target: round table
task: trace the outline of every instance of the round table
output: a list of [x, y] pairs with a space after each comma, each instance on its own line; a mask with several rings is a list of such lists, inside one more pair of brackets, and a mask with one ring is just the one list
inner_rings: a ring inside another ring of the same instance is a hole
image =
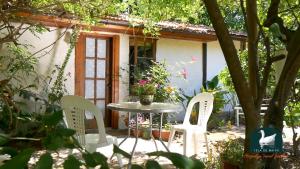
[[[159, 139], [162, 144], [169, 153], [169, 150], [168, 148], [164, 143], [161, 138], [162, 123], [163, 117], [163, 113], [173, 113], [178, 112], [182, 110], [182, 106], [176, 104], [168, 103], [163, 103], [153, 102], [152, 104], [148, 105], [142, 105], [138, 102], [122, 102], [118, 103], [111, 103], [107, 105], [107, 108], [118, 111], [124, 111], [129, 113], [129, 117], [128, 120], [130, 120], [130, 112], [138, 113], [142, 113], [144, 114], [149, 113], [150, 117], [149, 121], [150, 133], [152, 139], [153, 139], [157, 149], [157, 147], [156, 143], [152, 135], [152, 114], [155, 113], [160, 113], [160, 117], [159, 132], [160, 134]], [[138, 139], [138, 135], [136, 134], [136, 138], [135, 143], [133, 147], [133, 149], [131, 153], [131, 157], [129, 160], [129, 165], [131, 165], [132, 156], [133, 156], [137, 143]], [[119, 145], [119, 146], [129, 137], [130, 133], [130, 126], [128, 130], [128, 135]], [[135, 128], [136, 132], [137, 134], [138, 127], [138, 120], [136, 115], [136, 123]]]
[[168, 113], [177, 112], [181, 110], [183, 108], [179, 105], [178, 105], [170, 103], [163, 103], [153, 102], [152, 104], [148, 105], [142, 105], [138, 102], [122, 102], [118, 103], [111, 103], [107, 105], [108, 108], [112, 110], [125, 111], [143, 113]]

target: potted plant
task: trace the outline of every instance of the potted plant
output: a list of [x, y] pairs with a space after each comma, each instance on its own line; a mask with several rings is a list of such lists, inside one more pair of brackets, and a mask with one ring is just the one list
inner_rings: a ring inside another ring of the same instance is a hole
[[151, 81], [142, 79], [143, 80], [139, 80], [133, 87], [133, 91], [139, 96], [140, 103], [143, 105], [150, 105], [153, 101], [154, 96], [156, 92], [156, 85], [153, 83]]
[[[171, 123], [168, 123], [164, 124], [164, 125], [161, 131], [161, 138], [163, 141], [167, 141], [169, 140], [171, 125], [172, 127]], [[152, 134], [154, 138], [158, 139], [160, 134], [159, 131], [159, 129], [156, 129], [152, 131]]]
[[138, 113], [135, 115], [139, 117], [137, 117], [138, 123], [137, 122], [138, 126], [138, 130], [135, 129], [136, 122], [135, 119], [131, 119], [129, 124], [131, 129], [131, 135], [135, 137], [137, 136], [140, 137], [147, 139], [151, 138], [150, 137], [150, 136], [149, 119], [146, 119], [142, 114]]
[[244, 140], [241, 138], [233, 139], [231, 138], [227, 141], [222, 141], [218, 143], [217, 144], [217, 150], [220, 154], [220, 158], [222, 162], [222, 168], [225, 169], [240, 169], [242, 165], [243, 161], [243, 157], [244, 149], [243, 144]]

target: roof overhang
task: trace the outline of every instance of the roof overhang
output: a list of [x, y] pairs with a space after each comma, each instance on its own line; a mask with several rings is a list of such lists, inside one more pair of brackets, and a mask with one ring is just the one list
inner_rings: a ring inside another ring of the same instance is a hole
[[[95, 25], [89, 25], [78, 20], [58, 17], [56, 16], [40, 15], [36, 15], [29, 13], [19, 13], [19, 16], [26, 17], [27, 23], [33, 22], [37, 22], [42, 24], [46, 26], [58, 27], [63, 28], [70, 28], [75, 25], [79, 25], [83, 28], [85, 28], [91, 31], [98, 31], [110, 33], [118, 33], [146, 37], [143, 33], [143, 27], [141, 26], [134, 27], [130, 26], [127, 22], [108, 22], [108, 20], [102, 20], [99, 24]], [[175, 39], [188, 40], [205, 42], [216, 41], [217, 37], [214, 31], [200, 32], [187, 31], [183, 29], [178, 29], [162, 28], [160, 32], [159, 38], [166, 38]], [[232, 38], [235, 40], [246, 41], [247, 35], [241, 35], [231, 34]]]

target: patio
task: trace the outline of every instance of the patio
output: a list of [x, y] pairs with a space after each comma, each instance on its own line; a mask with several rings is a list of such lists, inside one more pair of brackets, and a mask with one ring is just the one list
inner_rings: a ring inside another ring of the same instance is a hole
[[[7, 0], [0, 4], [0, 47], [0, 168], [9, 169], [29, 168], [40, 169], [62, 168], [67, 169], [94, 168], [119, 168], [123, 163], [127, 169], [146, 168], [162, 168], [207, 169], [241, 168], [250, 169], [277, 169], [281, 168], [300, 169], [300, 49], [299, 2], [274, 0], [266, 1], [253, 1], [249, 0], [231, 1], [204, 0], [200, 1], [165, 1], [129, 0], [115, 1], [96, 0], [72, 1], [34, 0], [20, 1]], [[166, 147], [171, 144], [160, 140], [145, 139], [163, 130], [172, 141], [171, 148]], [[132, 136], [122, 143], [127, 136], [127, 128], [135, 129], [137, 137]], [[118, 148], [112, 144], [124, 143]], [[113, 153], [117, 155], [109, 160]], [[153, 157], [158, 154], [162, 157]]]
[[[218, 156], [218, 155], [213, 144], [219, 141], [223, 141], [224, 139], [240, 137], [244, 137], [244, 126], [237, 127], [233, 125], [231, 129], [225, 127], [220, 129], [211, 131], [208, 136], [210, 147], [208, 147], [212, 150], [214, 158]], [[135, 154], [133, 159], [133, 163], [139, 164], [143, 164], [146, 160], [151, 158], [145, 154], [156, 150], [152, 140], [139, 139]], [[63, 168], [62, 164], [66, 159], [69, 154], [69, 150], [59, 150], [58, 153], [52, 153], [52, 156], [55, 161], [53, 168]], [[118, 130], [107, 128], [107, 134], [109, 134], [117, 137], [120, 143], [127, 135], [127, 130]], [[182, 138], [179, 136], [174, 140], [170, 151], [182, 154], [183, 147], [182, 146]], [[285, 128], [284, 132], [286, 133], [284, 139], [285, 149], [290, 149], [292, 141], [292, 137], [291, 128]], [[127, 152], [131, 152], [133, 144], [134, 144], [135, 138], [131, 136], [130, 138], [125, 141], [125, 143], [120, 147]], [[167, 169], [171, 169], [175, 168], [168, 159], [161, 157], [155, 158], [163, 167]], [[110, 158], [112, 154], [112, 145], [106, 147], [98, 148], [97, 151], [103, 153], [106, 157]], [[193, 157], [204, 160], [204, 162], [207, 158], [204, 145], [202, 146], [199, 154]], [[32, 157], [29, 163], [29, 166], [36, 163], [39, 157], [39, 154], [41, 154], [45, 151], [39, 151]], [[119, 168], [118, 162], [115, 157], [109, 162], [110, 168]], [[166, 151], [165, 150], [161, 143], [157, 139], [158, 150]], [[284, 159], [286, 165], [291, 165], [292, 158]], [[295, 160], [292, 169], [299, 169], [300, 167]], [[79, 152], [73, 149], [73, 154], [79, 158], [81, 158]], [[126, 165], [128, 161], [124, 159], [122, 163]]]

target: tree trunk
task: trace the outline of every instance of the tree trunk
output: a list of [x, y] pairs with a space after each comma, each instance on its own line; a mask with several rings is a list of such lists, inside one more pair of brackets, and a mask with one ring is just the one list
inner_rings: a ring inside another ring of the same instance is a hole
[[[250, 139], [251, 135], [259, 126], [259, 112], [256, 107], [254, 103], [253, 97], [249, 91], [250, 89], [242, 70], [240, 61], [232, 39], [227, 28], [218, 6], [216, 0], [203, 0], [216, 33], [226, 61], [228, 66], [237, 95], [239, 99], [245, 115], [246, 123], [245, 150], [244, 148], [245, 153], [248, 153], [250, 148]], [[244, 159], [244, 169], [257, 169], [257, 160], [253, 159]]]
[[[267, 127], [272, 126], [276, 128], [282, 132], [283, 127], [284, 113], [284, 108], [291, 92], [291, 90], [295, 80], [300, 67], [300, 29], [298, 28], [291, 40], [288, 43], [287, 49], [288, 53], [286, 61], [278, 83], [275, 90], [273, 97], [271, 101], [267, 112], [264, 118], [264, 126]], [[266, 162], [266, 168], [273, 169], [279, 168], [280, 164], [279, 159], [268, 159]]]
[[249, 79], [249, 83], [251, 94], [257, 107], [258, 107], [257, 102], [259, 83], [259, 74], [258, 65], [259, 67], [257, 52], [258, 40], [258, 23], [256, 15], [257, 15], [257, 7], [256, 0], [255, 1], [251, 0], [247, 0], [246, 3], [247, 24], [248, 38], [248, 69], [249, 75], [248, 73]]
[[295, 128], [295, 126], [292, 126], [293, 134], [293, 152], [294, 156], [299, 157], [300, 155], [299, 148], [298, 148], [300, 144], [300, 137], [298, 138], [297, 139], [298, 133], [296, 133]]

